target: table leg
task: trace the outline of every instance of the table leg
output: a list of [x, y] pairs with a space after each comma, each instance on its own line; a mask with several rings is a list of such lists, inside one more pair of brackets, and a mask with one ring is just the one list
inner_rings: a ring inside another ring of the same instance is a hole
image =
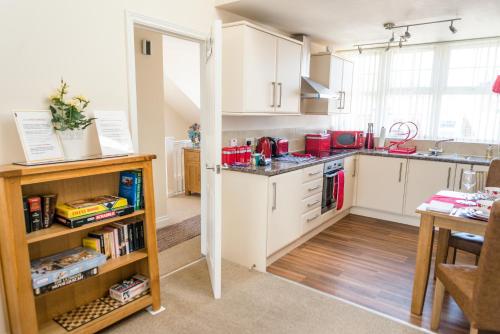
[[434, 280], [436, 277], [436, 271], [438, 264], [442, 263], [446, 263], [447, 256], [448, 250], [448, 244], [451, 232], [451, 230], [443, 228], [439, 228], [437, 247], [437, 248], [434, 271]]
[[422, 213], [421, 217], [416, 258], [416, 267], [415, 271], [412, 298], [411, 312], [416, 315], [421, 315], [425, 301], [425, 297], [429, 276], [432, 252], [434, 224], [434, 216]]

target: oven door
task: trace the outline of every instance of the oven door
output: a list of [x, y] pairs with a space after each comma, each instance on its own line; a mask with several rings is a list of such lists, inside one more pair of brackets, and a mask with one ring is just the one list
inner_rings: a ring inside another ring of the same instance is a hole
[[321, 213], [324, 213], [336, 207], [335, 188], [336, 190], [336, 177], [338, 174], [339, 170], [335, 170], [324, 174], [323, 179], [322, 207]]

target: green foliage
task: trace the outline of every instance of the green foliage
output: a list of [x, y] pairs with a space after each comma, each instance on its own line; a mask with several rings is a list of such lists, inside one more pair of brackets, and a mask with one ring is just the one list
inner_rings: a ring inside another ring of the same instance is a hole
[[68, 92], [68, 84], [61, 79], [61, 85], [55, 94], [49, 97], [51, 103], [49, 108], [52, 114], [52, 122], [56, 130], [61, 131], [82, 129], [82, 130], [90, 126], [95, 118], [89, 118], [83, 112], [90, 102], [88, 99], [83, 96], [76, 96], [68, 101], [65, 100], [65, 96]]

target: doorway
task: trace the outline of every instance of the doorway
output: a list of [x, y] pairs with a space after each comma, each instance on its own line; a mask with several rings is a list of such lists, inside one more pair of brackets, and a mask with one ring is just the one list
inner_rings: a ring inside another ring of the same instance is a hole
[[[211, 48], [215, 39], [213, 35], [205, 37], [154, 19], [128, 13], [127, 19], [129, 70], [129, 93], [131, 97], [131, 121], [134, 143], [138, 152], [156, 153], [157, 158], [153, 163], [157, 229], [159, 250], [160, 274], [166, 274], [205, 256], [215, 297], [220, 298], [220, 168], [208, 168], [220, 164], [220, 154], [215, 153], [220, 145], [220, 119], [220, 63], [215, 61], [220, 53], [220, 41], [217, 50]], [[198, 126], [206, 139], [197, 135]]]

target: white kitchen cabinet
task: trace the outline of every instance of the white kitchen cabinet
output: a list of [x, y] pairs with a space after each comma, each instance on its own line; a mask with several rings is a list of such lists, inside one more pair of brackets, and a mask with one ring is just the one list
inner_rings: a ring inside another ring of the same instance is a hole
[[404, 198], [407, 161], [408, 159], [358, 155], [359, 162], [357, 166], [357, 176], [356, 205], [363, 208], [372, 209], [391, 213], [402, 214]]
[[268, 225], [267, 254], [268, 256], [300, 237], [302, 230], [300, 218], [302, 213], [302, 175], [301, 171], [295, 171], [274, 176], [269, 178], [268, 201]]
[[454, 190], [464, 192], [466, 191], [463, 186], [463, 172], [468, 170], [472, 170], [478, 172], [484, 172], [482, 179], [478, 174], [477, 177], [478, 184], [476, 185], [476, 189], [482, 189], [486, 180], [487, 173], [490, 166], [475, 165], [467, 164], [457, 164], [456, 171], [454, 186]]
[[410, 159], [408, 163], [408, 170], [406, 187], [406, 191], [404, 211], [404, 215], [415, 216], [421, 216], [415, 213], [416, 208], [426, 200], [439, 191], [444, 189], [453, 190], [453, 186], [455, 177], [456, 164], [454, 163], [441, 162], [418, 160], [414, 160]]
[[355, 193], [355, 188], [357, 168], [357, 162], [358, 156], [354, 155], [344, 159], [344, 201], [343, 206], [340, 211], [344, 211], [349, 209], [353, 206]]
[[226, 115], [277, 115], [282, 114], [291, 115], [300, 113], [301, 56], [302, 42], [269, 31], [247, 22], [235, 22], [223, 26], [222, 103], [222, 112]]
[[302, 112], [309, 114], [346, 114], [351, 112], [351, 104], [354, 66], [352, 62], [337, 56], [329, 54], [317, 54], [311, 56], [310, 69], [310, 78], [328, 88], [339, 96], [337, 99], [308, 99], [302, 101]]

